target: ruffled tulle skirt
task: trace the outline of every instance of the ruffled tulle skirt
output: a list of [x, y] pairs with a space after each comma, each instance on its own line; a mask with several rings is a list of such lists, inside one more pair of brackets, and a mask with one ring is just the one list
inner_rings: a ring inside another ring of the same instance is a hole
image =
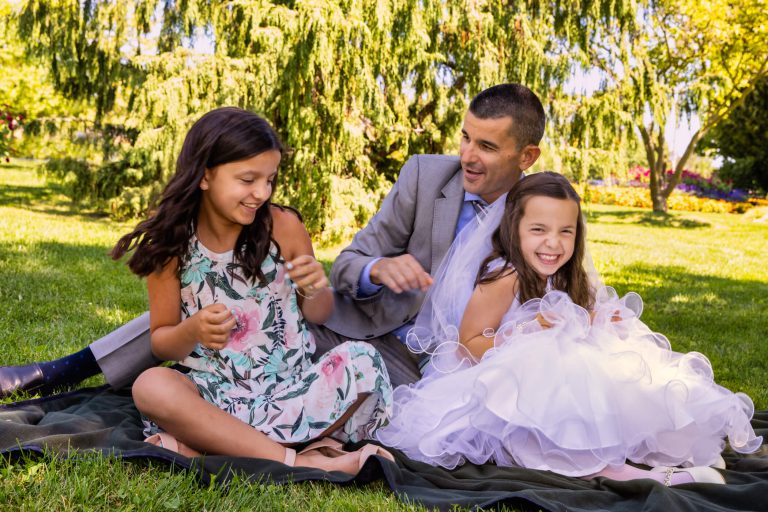
[[[495, 334], [494, 347], [479, 361], [473, 361], [453, 339], [435, 348], [427, 375], [418, 384], [396, 388], [392, 423], [377, 432], [377, 439], [414, 459], [451, 469], [467, 461], [548, 470], [573, 477], [594, 474], [609, 465], [621, 465], [627, 460], [652, 466], [710, 465], [718, 459], [727, 438], [735, 451], [750, 453], [762, 444], [749, 423], [755, 407], [748, 395], [732, 392], [714, 382], [712, 367], [704, 355], [693, 352], [684, 354], [671, 351], [666, 337], [650, 331], [638, 318], [643, 303], [635, 293], [618, 300], [611, 288], [600, 293], [593, 320], [561, 292], [552, 292], [513, 311]], [[537, 314], [552, 325], [545, 330], [536, 318]]]

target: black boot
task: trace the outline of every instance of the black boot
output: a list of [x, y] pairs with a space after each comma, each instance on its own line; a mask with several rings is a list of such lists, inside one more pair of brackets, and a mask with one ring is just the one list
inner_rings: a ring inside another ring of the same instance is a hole
[[64, 390], [75, 386], [87, 378], [102, 372], [89, 346], [81, 350], [52, 361], [32, 363], [28, 365], [0, 367], [0, 397], [5, 397], [20, 391], [45, 395], [51, 394], [58, 390]]
[[32, 364], [20, 366], [8, 366], [0, 367], [0, 398], [4, 398], [14, 393], [21, 391], [32, 393], [39, 391], [47, 391], [42, 370], [37, 362]]

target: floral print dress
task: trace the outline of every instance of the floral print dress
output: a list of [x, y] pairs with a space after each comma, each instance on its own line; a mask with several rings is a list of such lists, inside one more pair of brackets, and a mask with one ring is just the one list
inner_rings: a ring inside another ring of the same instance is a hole
[[182, 318], [188, 318], [204, 307], [216, 303], [226, 304], [237, 316], [237, 323], [224, 350], [213, 350], [198, 344], [192, 353], [179, 363], [192, 369], [187, 375], [196, 385], [203, 398], [281, 443], [304, 442], [318, 437], [333, 424], [364, 394], [370, 394], [342, 427], [332, 435], [341, 441], [357, 441], [373, 437], [374, 431], [387, 423], [392, 409], [392, 390], [382, 357], [371, 345], [363, 342], [346, 342], [323, 355], [316, 364], [309, 360], [315, 349], [315, 343], [298, 306], [296, 294], [285, 271], [283, 261], [274, 257], [275, 249], [273, 245], [261, 268], [266, 278], [266, 286], [244, 277], [241, 266], [233, 261], [233, 252], [213, 253], [193, 236], [189, 257], [181, 271]]

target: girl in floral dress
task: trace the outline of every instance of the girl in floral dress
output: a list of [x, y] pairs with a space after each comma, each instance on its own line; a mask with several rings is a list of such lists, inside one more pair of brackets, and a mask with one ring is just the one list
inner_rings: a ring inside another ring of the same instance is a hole
[[388, 454], [370, 445], [355, 453], [342, 452], [340, 443], [322, 441], [297, 454], [290, 446], [330, 435], [341, 441], [357, 441], [371, 437], [376, 429], [387, 422], [391, 408], [391, 388], [383, 361], [375, 349], [363, 342], [346, 342], [327, 353], [314, 365], [310, 359], [315, 346], [305, 320], [322, 324], [332, 312], [333, 298], [321, 264], [314, 259], [310, 238], [295, 211], [270, 204], [283, 148], [269, 124], [254, 114], [235, 108], [221, 108], [208, 113], [195, 123], [185, 138], [175, 171], [154, 213], [118, 242], [112, 253], [116, 259], [133, 249], [128, 265], [134, 273], [147, 277], [153, 353], [160, 358], [177, 361], [191, 369], [186, 375], [165, 367], [152, 368], [141, 374], [132, 387], [136, 407], [147, 417], [149, 440], [188, 455], [206, 453], [264, 458], [297, 465], [355, 473], [369, 453]]

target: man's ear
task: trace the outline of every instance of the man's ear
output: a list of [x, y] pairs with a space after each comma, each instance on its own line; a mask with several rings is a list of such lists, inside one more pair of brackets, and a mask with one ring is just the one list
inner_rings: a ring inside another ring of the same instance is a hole
[[531, 167], [535, 163], [539, 157], [541, 153], [541, 149], [537, 146], [532, 144], [528, 144], [522, 151], [520, 162], [520, 168], [524, 171]]

